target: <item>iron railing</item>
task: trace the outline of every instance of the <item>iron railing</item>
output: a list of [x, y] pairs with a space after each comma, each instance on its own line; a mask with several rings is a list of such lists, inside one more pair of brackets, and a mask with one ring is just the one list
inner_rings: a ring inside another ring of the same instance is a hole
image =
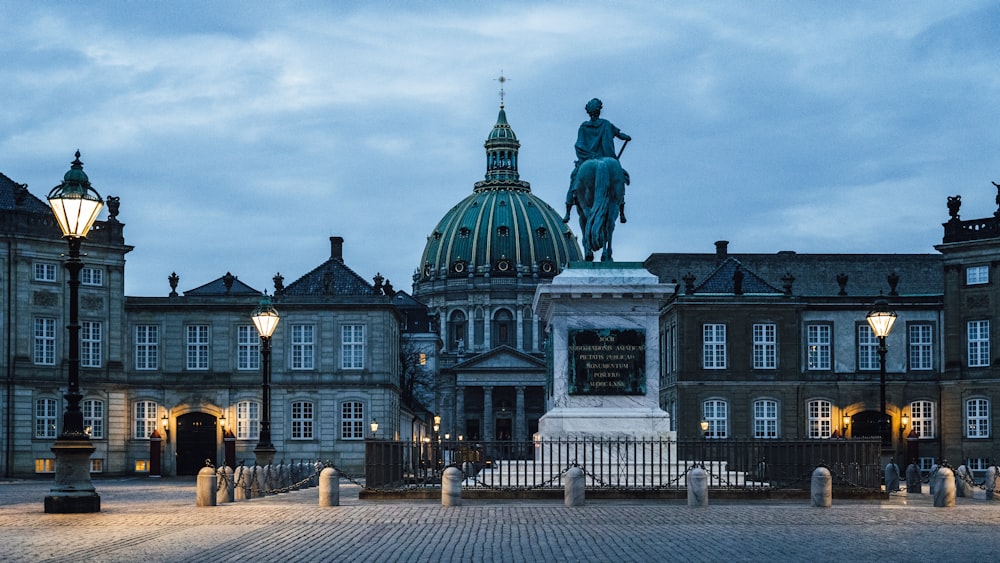
[[472, 442], [465, 441], [409, 442], [372, 440], [367, 443], [365, 480], [367, 489], [392, 489], [439, 486], [442, 471], [452, 465], [463, 470], [463, 487], [503, 490], [563, 488], [565, 471], [573, 466], [583, 468], [589, 489], [656, 490], [686, 488], [686, 474], [692, 467], [703, 467], [709, 472], [710, 487], [748, 490], [809, 489], [812, 471], [821, 464], [831, 470], [836, 488], [880, 489], [882, 475], [880, 465], [881, 445], [878, 438], [850, 440], [684, 440], [672, 441], [616, 439]]

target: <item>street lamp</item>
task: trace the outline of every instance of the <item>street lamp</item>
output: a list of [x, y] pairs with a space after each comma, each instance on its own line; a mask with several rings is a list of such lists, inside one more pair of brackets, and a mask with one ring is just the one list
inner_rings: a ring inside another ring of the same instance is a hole
[[874, 334], [878, 337], [879, 343], [878, 352], [880, 360], [880, 434], [882, 438], [883, 444], [891, 443], [890, 426], [886, 409], [886, 393], [885, 384], [886, 372], [885, 359], [887, 350], [885, 342], [887, 337], [891, 331], [897, 315], [889, 309], [887, 301], [883, 298], [879, 298], [875, 303], [873, 309], [866, 315], [866, 319]]
[[842, 437], [846, 439], [847, 437], [847, 433], [851, 420], [851, 416], [845, 413], [842, 416]]
[[95, 449], [84, 429], [79, 377], [80, 355], [79, 295], [80, 275], [83, 265], [80, 252], [82, 241], [88, 234], [104, 204], [103, 199], [91, 185], [80, 160], [80, 152], [76, 151], [70, 170], [66, 172], [62, 183], [51, 190], [47, 197], [51, 209], [69, 247], [69, 254], [64, 266], [69, 272], [69, 293], [68, 354], [67, 362], [68, 386], [64, 397], [67, 403], [63, 418], [62, 431], [52, 448], [55, 458], [55, 485], [44, 499], [44, 512], [49, 513], [87, 513], [100, 511], [100, 498], [93, 487], [90, 477], [90, 457]]
[[271, 338], [279, 321], [279, 313], [272, 307], [270, 297], [266, 295], [261, 299], [259, 306], [251, 313], [251, 318], [260, 336], [261, 342], [262, 374], [262, 417], [258, 443], [254, 450], [258, 465], [262, 466], [269, 465], [272, 461], [276, 451], [271, 441], [270, 418]]
[[700, 421], [700, 427], [702, 431], [702, 456], [701, 454], [702, 461], [701, 465], [704, 469], [704, 462], [706, 457], [707, 443], [708, 433], [710, 425], [708, 420], [704, 419]]
[[375, 439], [377, 435], [377, 431], [379, 427], [379, 423], [378, 423], [377, 419], [373, 419], [371, 423], [370, 424], [370, 428], [372, 436], [372, 439]]

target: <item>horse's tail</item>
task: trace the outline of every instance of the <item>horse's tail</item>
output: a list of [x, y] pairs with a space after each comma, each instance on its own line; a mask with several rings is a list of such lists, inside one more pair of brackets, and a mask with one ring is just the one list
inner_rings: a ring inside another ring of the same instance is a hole
[[607, 239], [607, 218], [609, 211], [610, 172], [608, 164], [601, 159], [595, 159], [593, 187], [594, 192], [593, 205], [588, 216], [588, 223], [587, 227], [588, 237], [592, 250], [600, 250], [604, 245]]

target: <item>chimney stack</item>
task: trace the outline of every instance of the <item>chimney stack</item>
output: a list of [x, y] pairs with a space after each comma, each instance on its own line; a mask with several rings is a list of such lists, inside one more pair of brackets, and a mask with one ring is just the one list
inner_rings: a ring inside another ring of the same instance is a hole
[[343, 261], [343, 244], [344, 240], [343, 237], [337, 236], [330, 236], [331, 250], [331, 258], [336, 260]]
[[716, 250], [716, 254], [718, 262], [721, 263], [727, 259], [728, 255], [728, 247], [729, 241], [721, 240], [715, 242]]

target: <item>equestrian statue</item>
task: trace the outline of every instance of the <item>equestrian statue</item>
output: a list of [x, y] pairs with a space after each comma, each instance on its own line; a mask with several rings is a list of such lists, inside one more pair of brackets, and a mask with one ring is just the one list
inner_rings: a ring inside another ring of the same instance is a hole
[[[577, 156], [566, 200], [566, 213], [562, 221], [569, 223], [571, 207], [576, 206], [579, 216], [586, 261], [593, 261], [595, 251], [601, 251], [601, 261], [612, 261], [612, 238], [616, 219], [625, 224], [624, 199], [625, 186], [630, 183], [628, 173], [621, 167], [619, 159], [631, 137], [623, 133], [609, 121], [600, 117], [602, 102], [595, 97], [584, 106], [590, 118], [580, 125], [575, 148]], [[622, 139], [624, 143], [619, 151], [615, 153], [614, 138]]]

